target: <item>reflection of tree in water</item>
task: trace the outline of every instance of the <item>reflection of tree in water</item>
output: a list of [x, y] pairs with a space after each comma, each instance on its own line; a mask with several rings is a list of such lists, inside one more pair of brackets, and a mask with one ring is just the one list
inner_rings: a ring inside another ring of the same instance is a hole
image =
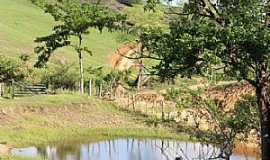
[[[193, 143], [195, 144], [188, 142], [184, 143], [184, 145], [179, 143], [179, 142], [174, 141], [162, 140], [143, 140], [143, 141], [132, 139], [127, 139], [125, 140], [126, 146], [126, 151], [130, 154], [130, 158], [135, 159], [141, 160], [144, 159], [143, 154], [144, 153], [142, 153], [144, 149], [149, 147], [150, 145], [151, 150], [156, 152], [160, 152], [163, 157], [163, 159], [168, 160], [189, 160], [194, 159], [203, 160], [210, 159], [218, 155], [218, 150], [209, 145], [198, 145], [198, 143]], [[112, 159], [111, 155], [115, 155], [117, 152], [117, 148], [116, 150], [115, 143], [117, 141], [110, 141], [108, 142], [110, 159]], [[191, 157], [188, 153], [193, 152], [197, 153], [198, 151], [198, 155], [194, 155], [194, 157]], [[193, 145], [193, 149], [191, 150], [190, 151], [191, 145]], [[113, 149], [110, 148], [113, 146]]]
[[184, 142], [180, 142], [168, 140], [147, 140], [125, 139], [121, 140], [111, 140], [90, 144], [83, 145], [79, 144], [73, 144], [59, 145], [56, 147], [53, 146], [45, 148], [37, 148], [40, 155], [42, 155], [43, 159], [58, 160], [89, 160], [94, 158], [99, 160], [112, 159], [123, 160], [127, 159], [132, 160], [143, 160], [150, 156], [151, 158], [155, 157], [159, 160], [194, 160], [192, 159], [201, 160], [213, 159], [220, 153], [219, 149], [210, 145], [206, 145], [198, 143]]
[[62, 144], [60, 145], [54, 146], [42, 147], [37, 147], [37, 149], [39, 153], [43, 159], [58, 160], [65, 160], [69, 158], [66, 156], [70, 156], [74, 157], [74, 159], [80, 160], [81, 156], [81, 145], [77, 144]]
[[[184, 146], [179, 143], [180, 142], [172, 141], [167, 141], [161, 140], [160, 144], [158, 143], [154, 143], [156, 144], [155, 147], [160, 149], [160, 152], [165, 159], [168, 160], [173, 160], [171, 159], [180, 160], [191, 160], [195, 159], [200, 160], [212, 159], [213, 158], [218, 154], [218, 150], [213, 147], [209, 145], [200, 144], [196, 143], [185, 142], [185, 144]], [[190, 149], [190, 145], [193, 145], [193, 149], [191, 151]], [[196, 153], [194, 154], [196, 155], [191, 155], [192, 152]]]
[[42, 159], [46, 159], [47, 157], [47, 152], [46, 147], [36, 147], [36, 148]]

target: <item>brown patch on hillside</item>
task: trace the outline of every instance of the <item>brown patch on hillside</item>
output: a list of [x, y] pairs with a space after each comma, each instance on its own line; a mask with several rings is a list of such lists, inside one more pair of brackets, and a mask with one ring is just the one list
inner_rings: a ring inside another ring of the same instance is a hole
[[138, 45], [135, 43], [128, 43], [117, 49], [111, 56], [109, 60], [109, 64], [112, 68], [116, 69], [121, 70], [129, 69], [131, 67], [135, 65], [135, 64], [134, 60], [129, 59], [124, 57], [125, 56], [129, 56], [136, 52], [138, 48]]
[[0, 155], [8, 155], [9, 154], [12, 147], [5, 144], [0, 144]]
[[244, 143], [239, 142], [239, 143], [236, 144], [234, 151], [235, 153], [243, 155], [253, 156], [259, 159], [261, 155], [259, 146], [255, 144], [253, 145], [249, 144], [251, 145], [248, 145]]
[[216, 86], [209, 88], [206, 94], [206, 96], [218, 101], [219, 102], [224, 106], [226, 110], [230, 110], [234, 108], [235, 103], [240, 99], [242, 95], [247, 94], [252, 94], [252, 96], [255, 92], [255, 88], [251, 85], [249, 83], [243, 82], [237, 82], [239, 83], [234, 83], [226, 85], [220, 86]]

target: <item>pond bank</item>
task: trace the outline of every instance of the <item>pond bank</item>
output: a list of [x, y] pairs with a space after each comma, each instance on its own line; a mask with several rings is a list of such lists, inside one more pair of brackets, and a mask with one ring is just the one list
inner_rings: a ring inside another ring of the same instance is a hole
[[[142, 115], [125, 111], [116, 106], [112, 103], [85, 96], [70, 94], [59, 94], [61, 95], [28, 97], [11, 100], [0, 100], [0, 143], [4, 142], [3, 149], [9, 149], [12, 147], [39, 146], [43, 146], [49, 144], [68, 141], [72, 138], [74, 140], [81, 140], [96, 141], [117, 138], [147, 138], [164, 139], [187, 140], [191, 140], [188, 135], [176, 132], [176, 128], [171, 126], [170, 122], [164, 123], [156, 123], [156, 120], [146, 117]], [[237, 150], [237, 152], [241, 152], [245, 151], [241, 145]], [[251, 147], [250, 147], [250, 150], [257, 150]]]
[[14, 100], [0, 99], [0, 143], [4, 142], [8, 146], [20, 147], [33, 145], [36, 146], [62, 141], [68, 141], [72, 136], [72, 139], [78, 139], [97, 140], [120, 137], [149, 138], [183, 139], [188, 139], [189, 136], [177, 133], [171, 129], [161, 126], [156, 127], [150, 124], [146, 124], [147, 117], [138, 117], [135, 115], [120, 110], [112, 103], [85, 96], [70, 94], [59, 94], [61, 95], [45, 96], [39, 96], [20, 98]]

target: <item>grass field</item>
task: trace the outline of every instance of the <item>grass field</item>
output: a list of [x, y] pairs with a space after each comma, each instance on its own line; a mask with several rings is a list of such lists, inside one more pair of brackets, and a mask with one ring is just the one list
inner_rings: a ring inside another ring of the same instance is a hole
[[[95, 141], [120, 137], [148, 138], [187, 139], [187, 136], [175, 132], [171, 129], [161, 126], [157, 127], [147, 123], [147, 117], [143, 117], [139, 115], [135, 115], [128, 112], [123, 111], [112, 103], [89, 97], [76, 94], [57, 94], [59, 95], [26, 97], [24, 98], [18, 98], [14, 100], [2, 99], [0, 101], [0, 142], [13, 146], [19, 147], [20, 146], [45, 145], [49, 143], [54, 143], [66, 141], [73, 137], [72, 140], [80, 140]], [[5, 157], [7, 158], [17, 159], [13, 157]]]
[[[30, 0], [0, 0], [0, 54], [6, 55], [12, 57], [16, 57], [22, 53], [31, 55], [32, 60], [35, 61], [37, 56], [33, 53], [34, 46], [38, 45], [33, 42], [36, 37], [48, 35], [50, 32], [54, 23], [52, 18], [49, 14], [44, 14], [42, 10], [32, 4], [31, 4]], [[109, 55], [114, 52], [115, 49], [121, 45], [123, 39], [127, 39], [128, 35], [119, 32], [115, 32], [111, 33], [105, 30], [101, 35], [96, 29], [90, 30], [90, 34], [85, 36], [84, 46], [85, 45], [90, 48], [94, 55], [92, 56], [85, 54], [84, 59], [86, 66], [93, 65], [106, 65], [108, 61]], [[77, 58], [76, 54], [73, 50], [69, 48], [59, 49], [53, 56], [53, 60], [61, 59], [62, 61], [71, 62], [77, 62]]]

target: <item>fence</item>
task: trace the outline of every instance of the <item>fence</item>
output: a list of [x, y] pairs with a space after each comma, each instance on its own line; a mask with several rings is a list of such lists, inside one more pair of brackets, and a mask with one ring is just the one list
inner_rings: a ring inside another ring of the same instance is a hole
[[[176, 120], [178, 116], [178, 112], [179, 110], [176, 106], [176, 104], [170, 101], [165, 100], [165, 98], [160, 94], [156, 92], [151, 91], [147, 92], [138, 92], [134, 90], [126, 89], [119, 83], [113, 84], [109, 85], [111, 86], [106, 86], [101, 83], [98, 85], [96, 85], [95, 81], [91, 80], [89, 82], [89, 95], [91, 96], [95, 96], [106, 100], [113, 101], [117, 104], [118, 107], [120, 107], [125, 110], [138, 113], [138, 112], [144, 115], [155, 117], [162, 120], [162, 121], [171, 120]], [[95, 94], [93, 94], [93, 91], [95, 91]]]
[[144, 115], [154, 117], [162, 120], [163, 121], [175, 120], [178, 116], [178, 109], [174, 103], [167, 101], [163, 99], [156, 98], [150, 99], [141, 99], [141, 93], [129, 93], [124, 96], [120, 98], [115, 99], [115, 101], [118, 105], [120, 107], [123, 109], [134, 112], [143, 114]]
[[[110, 85], [106, 85], [101, 83], [98, 83], [94, 80], [89, 80], [89, 82], [85, 89], [87, 89], [89, 96], [95, 96], [101, 98], [105, 100], [114, 101], [117, 105], [123, 109], [128, 110], [134, 112], [138, 112], [145, 115], [154, 117], [158, 118], [162, 120], [172, 120], [177, 118], [178, 110], [175, 104], [169, 101], [166, 101], [162, 95], [158, 93], [148, 92], [136, 92], [135, 90], [127, 89], [119, 83], [115, 83]], [[2, 96], [7, 93], [12, 97], [10, 98], [18, 97], [34, 95], [47, 94], [48, 92], [48, 87], [44, 84], [27, 84], [20, 82], [10, 81], [12, 82], [8, 85], [0, 83], [0, 95]]]
[[47, 89], [48, 90], [46, 85], [44, 84], [27, 84], [20, 82], [15, 82], [13, 79], [11, 82], [11, 86], [10, 90], [11, 98], [25, 96], [41, 94], [46, 94], [48, 93]]

